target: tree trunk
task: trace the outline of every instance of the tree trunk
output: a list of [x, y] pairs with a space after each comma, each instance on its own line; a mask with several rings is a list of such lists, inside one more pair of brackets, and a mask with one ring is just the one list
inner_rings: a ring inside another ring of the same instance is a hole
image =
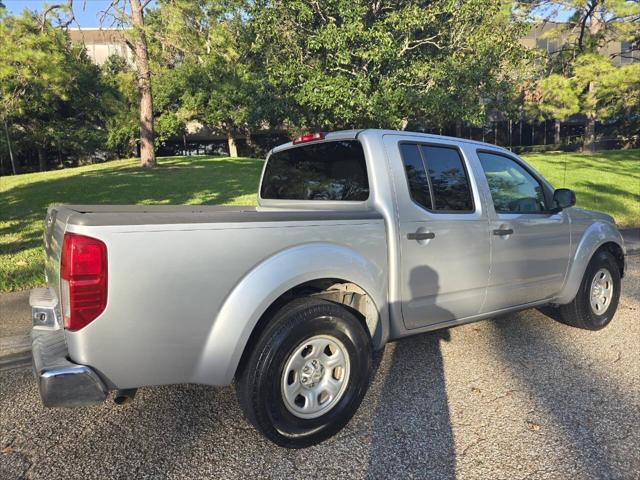
[[[596, 112], [594, 108], [592, 107], [586, 114], [587, 119], [585, 127], [585, 132], [583, 146], [583, 151], [588, 152], [594, 152], [595, 148], [595, 134]], [[595, 91], [596, 87], [593, 81], [589, 83], [587, 95], [589, 104], [593, 106], [596, 104], [595, 98]]]
[[509, 127], [508, 135], [509, 149], [511, 149], [513, 141], [512, 142], [513, 131], [512, 133], [513, 126], [511, 118], [508, 122], [508, 129]]
[[9, 153], [12, 170], [13, 175], [16, 175], [16, 169], [15, 162], [13, 154], [12, 147], [9, 134], [8, 127], [6, 120], [4, 120], [4, 125], [7, 142]]
[[237, 158], [238, 156], [236, 141], [231, 131], [230, 130], [227, 134], [228, 146], [229, 152], [229, 156], [233, 158]]
[[137, 72], [137, 81], [140, 99], [140, 163], [143, 168], [150, 168], [156, 166], [156, 160], [154, 148], [154, 131], [153, 106], [150, 69], [146, 37], [144, 29], [144, 22], [143, 9], [140, 0], [130, 0], [132, 22], [136, 32], [136, 36], [134, 42], [134, 49]]
[[458, 121], [456, 121], [455, 126], [456, 137], [461, 138], [462, 136], [462, 122]]
[[47, 170], [47, 163], [46, 159], [45, 150], [42, 145], [37, 145], [37, 150], [39, 165], [39, 172], [43, 172]]
[[556, 120], [554, 123], [554, 144], [559, 145], [561, 144], [561, 134], [560, 136], [561, 130], [561, 125], [560, 121]]
[[519, 124], [519, 146], [522, 146], [523, 138], [523, 121], [521, 117]]
[[535, 123], [532, 119], [531, 126], [531, 144], [532, 146], [535, 145]]
[[587, 119], [585, 127], [585, 132], [583, 146], [583, 152], [594, 152], [595, 148], [595, 127], [596, 117], [595, 112], [591, 111], [587, 113]]

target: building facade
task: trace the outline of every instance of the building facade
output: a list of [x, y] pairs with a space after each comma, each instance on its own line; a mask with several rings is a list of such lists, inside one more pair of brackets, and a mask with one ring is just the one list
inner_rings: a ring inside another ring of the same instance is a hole
[[70, 40], [74, 43], [84, 45], [88, 55], [95, 64], [100, 65], [104, 64], [110, 55], [117, 55], [125, 59], [132, 65], [134, 64], [134, 58], [133, 53], [125, 42], [124, 33], [121, 29], [109, 28], [78, 28], [74, 29], [69, 29]]

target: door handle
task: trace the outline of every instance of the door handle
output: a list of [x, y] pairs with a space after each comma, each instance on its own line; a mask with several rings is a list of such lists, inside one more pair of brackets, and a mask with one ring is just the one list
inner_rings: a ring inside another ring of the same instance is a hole
[[494, 231], [493, 229], [493, 234], [497, 236], [504, 236], [513, 234], [513, 229], [495, 229]]
[[407, 235], [407, 239], [412, 240], [426, 240], [435, 238], [435, 233], [431, 232], [415, 232], [413, 233], [408, 233]]

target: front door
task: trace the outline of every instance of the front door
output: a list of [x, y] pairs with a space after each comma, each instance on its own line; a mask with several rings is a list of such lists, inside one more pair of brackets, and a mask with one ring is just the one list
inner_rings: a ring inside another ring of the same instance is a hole
[[410, 330], [478, 314], [485, 295], [489, 268], [488, 220], [480, 205], [480, 198], [473, 187], [475, 183], [469, 173], [462, 151], [453, 143], [427, 143], [407, 141], [386, 141], [390, 161], [401, 163], [402, 167], [396, 169], [404, 178], [396, 179], [399, 226], [401, 309], [405, 327]]
[[562, 212], [550, 214], [551, 192], [537, 176], [518, 160], [502, 153], [479, 150], [478, 157], [488, 182], [494, 208], [490, 214], [491, 252], [492, 262], [486, 301], [482, 312], [488, 312], [538, 301], [552, 297], [562, 288], [570, 255], [570, 227], [568, 215]]

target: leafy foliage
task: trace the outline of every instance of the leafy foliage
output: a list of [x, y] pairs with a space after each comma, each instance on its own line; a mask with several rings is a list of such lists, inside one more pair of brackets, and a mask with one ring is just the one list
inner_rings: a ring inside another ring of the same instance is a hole
[[[577, 113], [584, 115], [587, 119], [585, 143], [593, 141], [593, 131], [596, 118], [603, 120], [616, 120], [622, 127], [622, 133], [637, 134], [639, 123], [637, 117], [640, 88], [636, 64], [615, 68], [612, 63], [613, 58], [620, 55], [631, 56], [633, 50], [640, 48], [640, 2], [621, 0], [531, 0], [519, 4], [533, 16], [541, 16], [548, 20], [560, 10], [570, 13], [568, 22], [557, 24], [546, 33], [546, 37], [561, 40], [563, 46], [561, 50], [548, 56], [546, 60], [547, 73], [531, 84], [525, 98], [525, 110], [531, 118], [540, 120], [550, 118], [562, 121]], [[613, 53], [612, 59], [603, 56], [610, 42], [627, 42], [627, 50]]]
[[308, 128], [388, 127], [395, 128], [418, 127], [425, 124], [439, 125], [458, 120], [481, 122], [488, 105], [499, 104], [502, 99], [507, 98], [525, 54], [518, 41], [523, 25], [506, 13], [501, 2], [478, 0], [462, 2], [438, 1], [395, 1], [335, 0], [327, 2], [263, 0], [252, 3], [249, 24], [253, 34], [252, 51], [263, 56], [265, 72], [270, 82], [292, 108], [287, 113], [292, 124]]
[[167, 137], [181, 132], [189, 121], [198, 121], [217, 132], [233, 136], [240, 132], [248, 134], [270, 120], [269, 115], [265, 113], [273, 103], [266, 100], [267, 88], [249, 55], [246, 32], [246, 19], [240, 2], [224, 2], [213, 0], [200, 0], [196, 2], [176, 1], [162, 1], [149, 19], [152, 40], [150, 47], [155, 70], [154, 85], [155, 96], [154, 109], [164, 118], [157, 123], [160, 131], [166, 130]]
[[540, 119], [551, 118], [563, 121], [572, 115], [578, 113], [593, 112], [601, 120], [616, 120], [625, 122], [625, 131], [630, 132], [637, 131], [640, 108], [640, 64], [632, 64], [619, 67], [614, 67], [609, 60], [598, 54], [589, 53], [577, 57], [573, 63], [571, 77], [555, 73], [537, 81], [537, 99], [529, 102], [526, 107], [530, 117]]
[[104, 97], [105, 107], [109, 113], [106, 122], [106, 147], [119, 157], [130, 156], [136, 153], [137, 141], [139, 137], [138, 101], [138, 92], [136, 88], [135, 74], [132, 68], [122, 57], [112, 54], [101, 67], [101, 74], [108, 88], [108, 95]]
[[35, 145], [41, 155], [41, 168], [46, 166], [42, 153], [48, 148], [74, 156], [91, 152], [100, 145], [103, 135], [102, 127], [106, 113], [103, 104], [105, 89], [97, 66], [93, 65], [81, 47], [72, 45], [65, 31], [40, 22], [31, 14], [26, 12], [21, 16], [7, 16], [0, 13], [0, 92], [0, 114], [10, 127], [10, 133], [18, 139], [18, 144]]

